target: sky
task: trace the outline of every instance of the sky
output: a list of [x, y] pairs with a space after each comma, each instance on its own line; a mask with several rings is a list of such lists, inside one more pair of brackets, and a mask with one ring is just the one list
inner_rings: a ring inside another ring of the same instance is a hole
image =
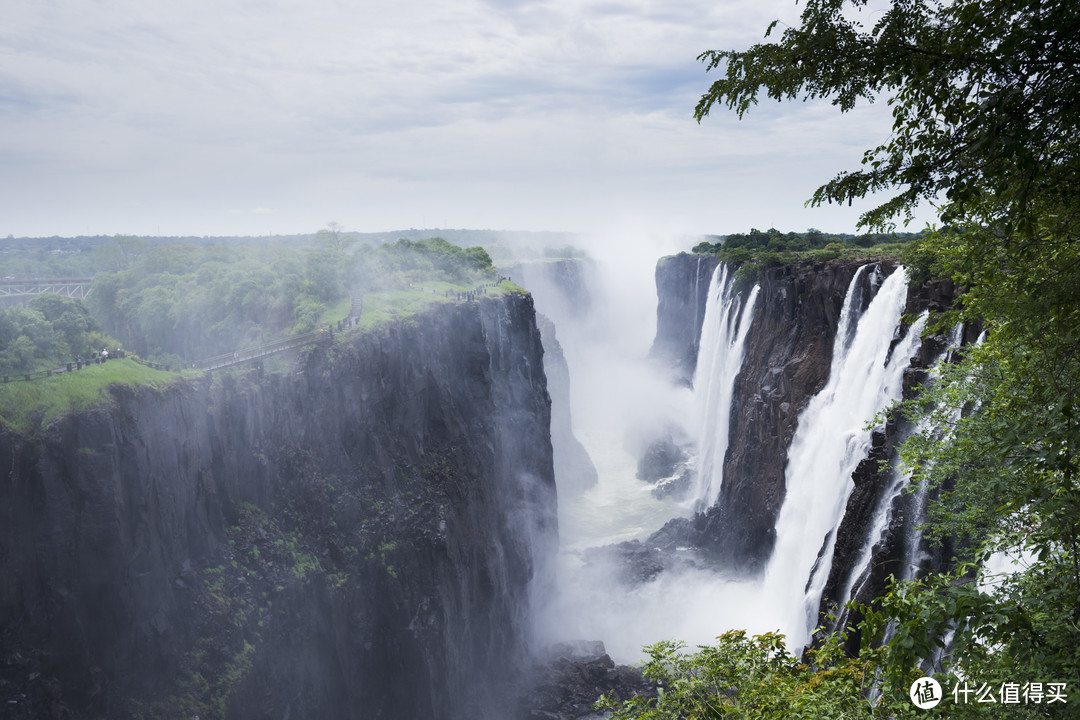
[[[719, 108], [699, 125], [692, 110], [712, 79], [696, 56], [707, 49], [742, 49], [761, 40], [771, 19], [796, 25], [800, 8], [793, 0], [401, 0], [389, 3], [330, 0], [6, 0], [0, 15], [0, 236], [149, 235], [256, 235], [313, 232], [333, 221], [350, 231], [379, 232], [411, 227], [596, 232], [620, 228], [695, 234], [722, 234], [768, 228], [851, 232], [871, 201], [849, 207], [804, 208], [813, 189], [843, 169], [856, 169], [864, 151], [889, 139], [890, 117], [883, 101], [844, 115], [827, 103], [764, 101], [741, 121]], [[932, 216], [927, 212], [909, 230], [921, 229]]]

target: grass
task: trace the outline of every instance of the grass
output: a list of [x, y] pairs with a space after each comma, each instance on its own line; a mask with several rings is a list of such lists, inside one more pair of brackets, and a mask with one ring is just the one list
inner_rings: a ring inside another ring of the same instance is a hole
[[347, 296], [326, 307], [319, 319], [319, 326], [323, 327], [329, 324], [334, 324], [347, 318], [351, 309], [351, 297]]
[[[457, 293], [472, 291], [480, 282], [491, 282], [485, 279], [474, 283], [453, 283], [442, 281], [430, 281], [414, 285], [411, 289], [364, 293], [363, 308], [359, 323], [361, 329], [368, 330], [408, 318], [440, 304], [457, 303]], [[511, 282], [503, 281], [498, 286], [486, 288], [486, 295], [490, 297], [506, 294], [527, 292], [522, 288]]]
[[109, 386], [116, 385], [163, 388], [176, 382], [180, 374], [150, 369], [129, 359], [114, 359], [100, 365], [89, 365], [78, 371], [63, 373], [35, 381], [14, 381], [0, 385], [0, 425], [20, 433], [25, 433], [37, 427], [47, 426], [66, 413], [103, 405], [111, 401]]
[[[20, 380], [0, 384], [0, 426], [25, 435], [36, 428], [48, 426], [66, 413], [97, 407], [111, 402], [110, 385], [162, 387], [175, 383], [182, 376], [202, 375], [202, 371], [185, 371], [181, 373], [153, 370], [126, 358], [112, 360], [100, 365], [87, 365], [82, 370], [57, 374], [51, 377], [27, 382]], [[408, 289], [366, 293], [359, 327], [366, 330], [403, 320], [441, 304], [456, 303], [458, 293], [472, 291], [478, 283], [491, 281], [483, 278], [475, 282], [428, 281]], [[327, 308], [320, 321], [325, 324], [346, 318], [351, 307], [351, 299], [347, 298]], [[486, 296], [527, 292], [515, 283], [506, 281], [486, 289]], [[276, 358], [266, 358], [270, 363]]]

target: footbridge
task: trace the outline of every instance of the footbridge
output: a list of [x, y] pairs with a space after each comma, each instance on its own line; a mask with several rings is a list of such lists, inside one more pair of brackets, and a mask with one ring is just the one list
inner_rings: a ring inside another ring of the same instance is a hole
[[362, 297], [355, 293], [352, 298], [350, 312], [346, 318], [338, 323], [316, 331], [271, 342], [250, 346], [192, 363], [191, 368], [197, 369], [212, 370], [254, 361], [279, 353], [316, 343], [331, 343], [335, 334], [356, 325], [362, 311]]
[[90, 294], [93, 277], [43, 278], [17, 278], [9, 277], [0, 279], [0, 298], [13, 298], [24, 300], [40, 294], [51, 293], [73, 298], [85, 298]]
[[191, 367], [195, 369], [214, 370], [257, 360], [279, 353], [316, 343], [328, 343], [332, 342], [334, 331], [329, 328], [317, 331], [295, 336], [276, 341], [243, 348], [227, 353], [194, 362]]

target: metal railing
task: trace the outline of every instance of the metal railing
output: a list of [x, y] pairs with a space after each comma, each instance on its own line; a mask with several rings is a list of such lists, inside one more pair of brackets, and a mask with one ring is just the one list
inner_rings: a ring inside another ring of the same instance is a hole
[[[0, 380], [4, 384], [15, 381], [33, 381], [79, 370], [85, 367], [96, 364], [102, 364], [109, 361], [105, 358], [96, 355], [88, 359], [70, 362], [62, 367], [42, 371], [11, 373], [0, 376]], [[155, 369], [170, 370], [170, 366], [149, 362], [134, 356], [129, 356], [120, 350], [117, 354], [110, 355], [109, 359], [114, 360], [126, 358]]]
[[333, 338], [333, 330], [327, 329], [317, 331], [244, 348], [231, 352], [193, 362], [191, 368], [195, 369], [212, 370], [251, 361], [313, 343], [330, 342]]

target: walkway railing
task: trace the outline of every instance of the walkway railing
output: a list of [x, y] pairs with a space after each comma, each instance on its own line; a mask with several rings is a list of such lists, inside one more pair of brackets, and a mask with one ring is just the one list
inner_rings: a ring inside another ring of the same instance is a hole
[[[213, 370], [255, 360], [302, 346], [320, 342], [329, 343], [333, 337], [333, 330], [321, 330], [243, 349], [198, 361], [191, 364], [190, 369]], [[16, 373], [0, 376], [0, 382], [5, 383], [16, 381], [32, 381], [78, 370], [85, 366], [104, 363], [125, 357], [147, 367], [167, 371], [176, 371], [183, 368], [148, 361], [136, 356], [129, 356], [121, 350], [118, 354], [111, 354], [108, 360], [95, 356], [89, 359], [68, 363], [63, 367], [48, 370], [25, 373]]]
[[173, 369], [166, 365], [149, 362], [135, 356], [127, 356], [124, 351], [117, 351], [117, 354], [111, 354], [108, 359], [96, 355], [85, 360], [81, 359], [68, 363], [63, 367], [41, 371], [9, 373], [0, 376], [1, 383], [8, 383], [14, 381], [30, 381], [42, 379], [69, 372], [80, 370], [84, 367], [96, 364], [102, 364], [108, 361], [126, 358], [148, 367], [167, 371]]
[[324, 329], [317, 331], [295, 336], [236, 350], [236, 351], [193, 362], [191, 367], [197, 369], [212, 370], [251, 361], [313, 343], [330, 342], [333, 338], [333, 330]]

